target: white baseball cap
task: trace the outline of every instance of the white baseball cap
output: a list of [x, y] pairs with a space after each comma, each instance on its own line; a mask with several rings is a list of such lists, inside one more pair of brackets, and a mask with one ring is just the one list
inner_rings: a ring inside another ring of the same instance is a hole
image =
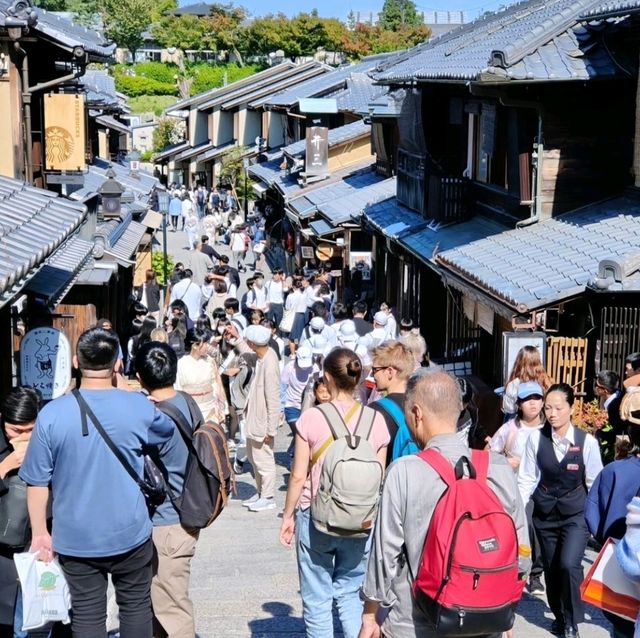
[[302, 344], [296, 351], [296, 360], [299, 367], [304, 369], [312, 367], [313, 363], [313, 350], [306, 344]]
[[321, 332], [325, 327], [325, 322], [323, 318], [318, 316], [311, 318], [310, 324], [309, 324], [311, 329], [317, 332]]
[[388, 315], [383, 311], [378, 311], [374, 316], [374, 323], [376, 323], [381, 326], [386, 326], [388, 322]]

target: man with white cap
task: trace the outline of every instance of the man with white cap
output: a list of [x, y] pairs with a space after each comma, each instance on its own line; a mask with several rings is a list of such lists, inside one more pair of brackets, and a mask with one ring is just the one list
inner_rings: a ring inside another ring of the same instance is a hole
[[350, 320], [343, 320], [338, 331], [338, 340], [341, 346], [349, 349], [355, 351], [357, 340], [359, 339], [354, 322]]
[[373, 330], [362, 338], [367, 344], [370, 349], [376, 347], [385, 341], [390, 339], [387, 331], [388, 315], [382, 311], [378, 311], [374, 316], [373, 326]]
[[301, 345], [307, 341], [307, 340], [316, 335], [322, 335], [327, 341], [332, 348], [338, 346], [338, 341], [336, 333], [325, 321], [322, 317], [316, 316], [310, 320], [308, 326], [304, 328], [300, 343]]
[[269, 345], [272, 331], [261, 325], [251, 325], [245, 330], [244, 337], [247, 346], [257, 354], [257, 361], [253, 379], [246, 406], [247, 455], [254, 469], [254, 477], [256, 481], [257, 493], [242, 504], [254, 512], [269, 510], [276, 507], [274, 499], [276, 476], [276, 469], [274, 453], [274, 441], [280, 419], [280, 372], [278, 358], [275, 352]]

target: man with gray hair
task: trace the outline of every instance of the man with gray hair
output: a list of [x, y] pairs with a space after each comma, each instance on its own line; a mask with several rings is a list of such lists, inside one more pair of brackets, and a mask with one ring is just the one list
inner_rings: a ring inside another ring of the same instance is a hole
[[[414, 602], [411, 589], [414, 577], [418, 574], [426, 536], [437, 504], [445, 492], [446, 485], [434, 468], [417, 455], [401, 457], [389, 467], [383, 488], [362, 595], [365, 601], [360, 638], [378, 638], [382, 633], [395, 638], [436, 637], [436, 631], [428, 616]], [[459, 386], [455, 377], [443, 371], [423, 369], [410, 378], [407, 385], [404, 407], [407, 423], [415, 441], [421, 449], [435, 449], [454, 466], [463, 457], [471, 458], [471, 451], [456, 434], [456, 425], [462, 406]], [[491, 452], [487, 480], [488, 484], [514, 522], [520, 547], [519, 570], [524, 575], [529, 571], [530, 559], [526, 552], [529, 542], [526, 520], [513, 471], [503, 456]]]

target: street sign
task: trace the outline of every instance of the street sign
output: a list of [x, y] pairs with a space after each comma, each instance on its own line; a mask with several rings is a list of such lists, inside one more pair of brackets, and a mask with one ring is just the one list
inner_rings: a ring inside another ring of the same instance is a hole
[[84, 173], [80, 172], [76, 172], [72, 173], [46, 173], [46, 180], [48, 184], [57, 184], [84, 185]]

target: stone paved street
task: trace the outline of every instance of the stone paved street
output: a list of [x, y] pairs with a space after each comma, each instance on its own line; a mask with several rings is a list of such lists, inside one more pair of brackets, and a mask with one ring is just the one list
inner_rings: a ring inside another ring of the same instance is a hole
[[[253, 481], [248, 473], [238, 477], [236, 495], [216, 522], [201, 534], [192, 568], [191, 592], [196, 611], [196, 624], [199, 638], [231, 638], [252, 636], [258, 638], [303, 638], [304, 631], [294, 552], [286, 550], [278, 542], [280, 519], [279, 514], [284, 504], [287, 470], [283, 466], [286, 460], [285, 452], [290, 440], [282, 427], [277, 438], [278, 484], [280, 488], [276, 496], [278, 510], [251, 514], [240, 504], [241, 500], [254, 494]], [[543, 599], [525, 595], [520, 606], [514, 633], [516, 638], [550, 637], [551, 615]], [[590, 620], [579, 628], [582, 638], [603, 638], [609, 635], [608, 624], [597, 610], [592, 608], [587, 612]], [[180, 260], [187, 261], [186, 240], [184, 233], [169, 233], [168, 251]], [[589, 554], [584, 566], [593, 558], [593, 554]]]

